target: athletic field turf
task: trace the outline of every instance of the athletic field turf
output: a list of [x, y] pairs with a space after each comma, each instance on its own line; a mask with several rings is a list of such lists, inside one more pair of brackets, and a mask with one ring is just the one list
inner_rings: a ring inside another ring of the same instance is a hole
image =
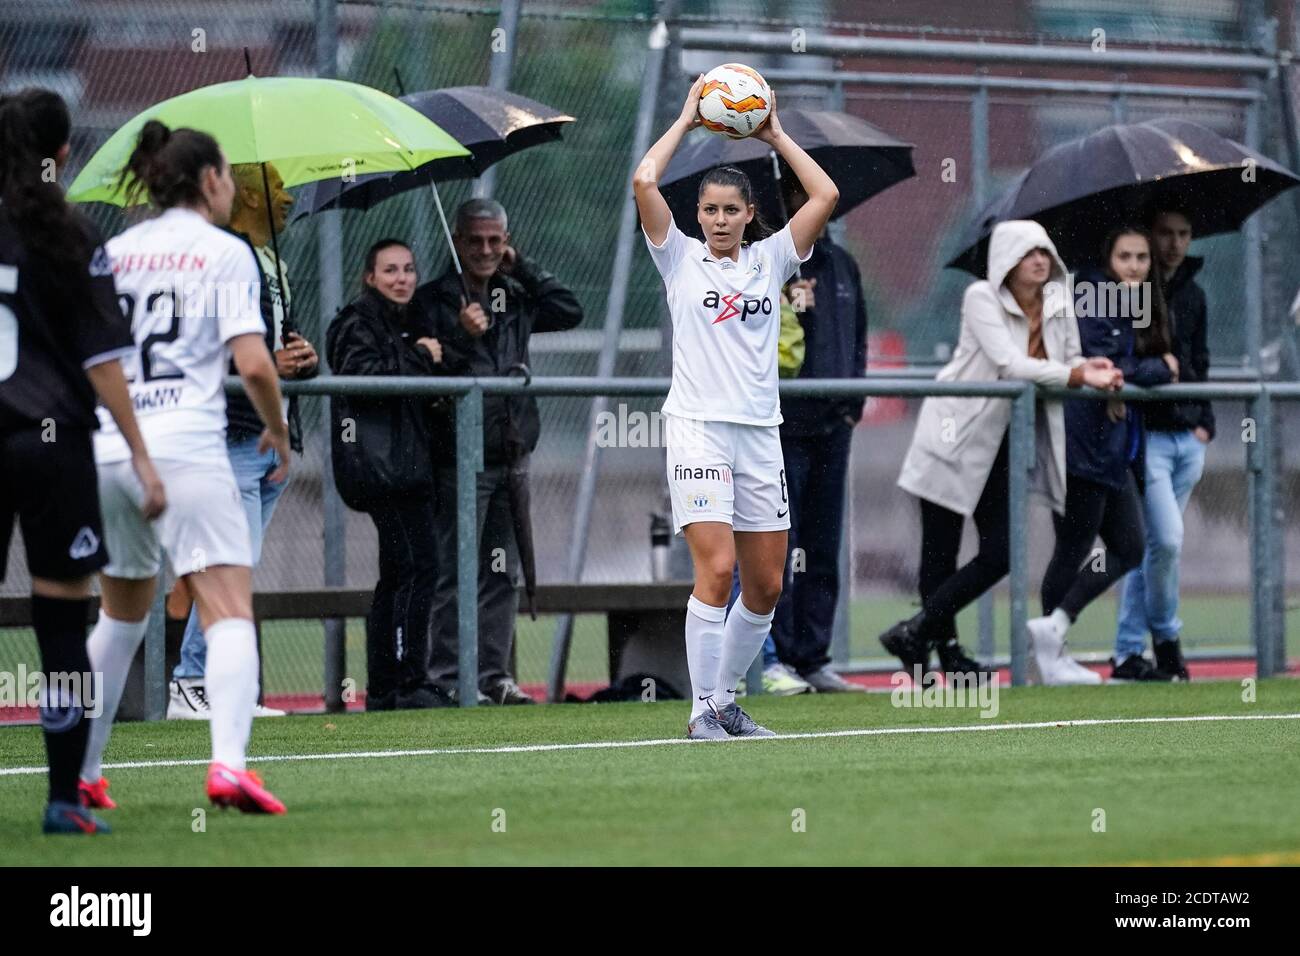
[[[37, 831], [44, 795], [43, 759], [37, 727], [0, 727], [0, 844], [4, 864], [678, 864], [710, 859], [739, 864], [1054, 864], [1194, 861], [1300, 863], [1300, 814], [1296, 814], [1300, 755], [1300, 681], [1259, 681], [1251, 703], [1236, 682], [1002, 690], [996, 719], [982, 719], [976, 709], [894, 707], [888, 694], [756, 699], [752, 714], [778, 731], [806, 738], [683, 744], [684, 704], [666, 702], [294, 717], [256, 721], [253, 762], [290, 809], [281, 819], [208, 811], [205, 832], [194, 832], [208, 743], [205, 723], [120, 725], [107, 755], [110, 762], [190, 761], [191, 765], [108, 768], [120, 809], [106, 814], [116, 832], [105, 838], [42, 837]], [[403, 749], [441, 752], [384, 756]], [[1117, 722], [1057, 726], [1082, 719]], [[1199, 719], [1133, 723], [1139, 718]]]

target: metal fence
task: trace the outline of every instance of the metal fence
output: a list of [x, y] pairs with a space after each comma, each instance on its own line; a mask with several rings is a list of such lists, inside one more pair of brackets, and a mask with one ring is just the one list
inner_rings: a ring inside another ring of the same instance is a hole
[[[300, 394], [365, 395], [454, 395], [456, 410], [457, 511], [459, 516], [458, 569], [459, 590], [460, 698], [463, 706], [473, 706], [477, 667], [477, 606], [475, 586], [479, 561], [474, 530], [475, 474], [482, 462], [481, 400], [485, 394], [529, 394], [539, 397], [634, 396], [660, 398], [667, 394], [668, 382], [662, 379], [564, 378], [534, 379], [530, 384], [516, 379], [390, 379], [355, 377], [325, 377], [289, 386]], [[1120, 394], [1127, 401], [1214, 399], [1246, 403], [1240, 431], [1229, 431], [1227, 441], [1241, 441], [1249, 515], [1250, 620], [1238, 623], [1253, 649], [1258, 676], [1269, 676], [1287, 669], [1285, 617], [1280, 608], [1284, 587], [1277, 558], [1280, 547], [1279, 486], [1274, 450], [1278, 441], [1277, 414], [1279, 403], [1300, 401], [1300, 383], [1237, 383], [1172, 385], [1150, 390], [1126, 385]], [[825, 397], [868, 396], [884, 398], [942, 396], [1011, 400], [1009, 507], [1010, 550], [1008, 642], [1012, 683], [1022, 685], [1027, 678], [1027, 621], [1032, 574], [1029, 559], [1030, 473], [1034, 463], [1035, 403], [1041, 399], [1086, 398], [1105, 401], [1108, 395], [1088, 389], [1044, 388], [1018, 381], [956, 383], [878, 378], [874, 380], [813, 380], [781, 382], [783, 397]], [[562, 699], [564, 679], [563, 663], [550, 676], [552, 698]], [[325, 655], [341, 655], [341, 647], [325, 645]], [[342, 547], [344, 542], [325, 540], [325, 549]], [[567, 655], [554, 653], [551, 660], [562, 661]]]
[[[665, 375], [661, 283], [632, 234], [630, 256], [619, 273], [619, 229], [642, 115], [656, 135], [679, 104], [686, 76], [727, 58], [749, 60], [769, 74], [785, 105], [842, 108], [916, 144], [917, 176], [867, 203], [835, 229], [862, 269], [874, 342], [897, 334], [905, 346], [890, 362], [943, 359], [956, 336], [963, 275], [942, 268], [964, 219], [1044, 148], [1113, 120], [1168, 115], [1194, 118], [1289, 163], [1276, 47], [1296, 44], [1268, 33], [1270, 6], [1256, 0], [1126, 3], [1047, 0], [961, 4], [924, 0], [902, 6], [885, 0], [726, 0], [457, 3], [416, 0], [281, 0], [273, 2], [2, 0], [0, 4], [0, 90], [37, 82], [60, 90], [75, 110], [71, 176], [118, 125], [141, 108], [175, 93], [243, 75], [245, 46], [258, 74], [334, 75], [397, 92], [452, 85], [498, 82], [577, 116], [562, 141], [506, 160], [495, 169], [492, 193], [508, 207], [517, 243], [573, 287], [588, 314], [580, 330], [535, 338], [532, 367], [538, 376]], [[580, 576], [584, 580], [629, 581], [649, 578], [648, 512], [665, 506], [655, 449], [602, 453], [588, 470], [592, 398], [568, 393], [543, 399], [543, 440], [534, 459], [535, 525], [543, 581], [573, 577], [575, 516], [589, 506], [591, 532]], [[1201, 241], [1215, 366], [1294, 376], [1293, 331], [1287, 316], [1299, 230], [1291, 202], [1273, 203], [1244, 234]], [[875, 394], [852, 453], [846, 606], [881, 617], [907, 608], [915, 559], [914, 517], [892, 482], [912, 425], [913, 397]], [[373, 584], [378, 555], [369, 521], [341, 509], [329, 490], [321, 400], [306, 399], [307, 449], [269, 531], [255, 584], [259, 590]], [[369, 211], [312, 217], [291, 224], [282, 242], [301, 326], [316, 343], [337, 306], [356, 291], [361, 252], [380, 235], [409, 236], [425, 274], [441, 271], [446, 254], [425, 196], [413, 194]], [[1234, 448], [1218, 440], [1188, 514], [1187, 584], [1193, 591], [1244, 599], [1250, 586], [1244, 532], [1251, 518]], [[285, 625], [288, 653], [272, 677], [282, 690], [319, 688], [319, 626]], [[534, 681], [546, 675], [554, 629], [548, 622], [521, 624], [520, 667]], [[868, 626], [846, 626], [835, 649], [841, 663], [877, 654]], [[1193, 642], [1220, 648], [1241, 640], [1212, 616], [1188, 621]], [[577, 654], [573, 676], [594, 683], [605, 678], [599, 654]], [[599, 620], [578, 619], [574, 641], [595, 648], [604, 634]], [[28, 586], [20, 550], [0, 593], [21, 593]], [[621, 297], [621, 329], [602, 369], [599, 352]], [[626, 394], [617, 414], [651, 413], [657, 400]], [[442, 189], [448, 208], [483, 186], [461, 181]], [[1282, 455], [1276, 481], [1288, 501], [1296, 464]], [[1289, 405], [1278, 407], [1276, 428], [1289, 437], [1300, 432]], [[1030, 519], [1031, 554], [1046, 546], [1051, 528]], [[927, 44], [911, 50], [859, 44], [862, 38]], [[348, 545], [328, 559], [318, 544], [328, 532]], [[121, 227], [116, 211], [93, 209], [106, 233]], [[1005, 596], [985, 611], [1004, 635]], [[23, 637], [0, 634], [0, 658], [18, 650]], [[665, 43], [654, 44], [657, 13], [667, 17]], [[356, 623], [345, 634], [351, 654], [360, 656]], [[945, 159], [955, 162], [955, 181], [940, 178]], [[796, 29], [808, 40], [801, 53], [790, 47]], [[1240, 402], [1224, 400], [1221, 415], [1236, 415]], [[1095, 30], [1105, 31], [1104, 51], [1095, 53]]]

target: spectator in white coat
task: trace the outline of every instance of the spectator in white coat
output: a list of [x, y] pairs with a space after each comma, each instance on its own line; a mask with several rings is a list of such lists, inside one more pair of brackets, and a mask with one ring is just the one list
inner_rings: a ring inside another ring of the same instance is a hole
[[[919, 583], [922, 611], [880, 635], [885, 648], [899, 657], [910, 674], [928, 667], [931, 649], [937, 649], [943, 671], [965, 673], [983, 669], [960, 648], [954, 616], [1009, 572], [1008, 446], [1011, 400], [936, 396], [924, 400], [898, 485], [920, 499], [922, 538]], [[1008, 221], [995, 226], [989, 245], [987, 279], [971, 283], [963, 297], [960, 337], [953, 358], [935, 378], [940, 382], [1020, 379], [1046, 385], [1116, 389], [1123, 381], [1108, 359], [1083, 359], [1065, 267], [1044, 227], [1033, 221]], [[1064, 512], [1066, 440], [1061, 403], [1041, 402], [1036, 415], [1036, 461], [1030, 486], [1058, 513]], [[1068, 683], [1069, 668], [1058, 648], [1034, 648], [1044, 683]], [[958, 570], [957, 561], [964, 521], [972, 516], [979, 534], [979, 553]]]

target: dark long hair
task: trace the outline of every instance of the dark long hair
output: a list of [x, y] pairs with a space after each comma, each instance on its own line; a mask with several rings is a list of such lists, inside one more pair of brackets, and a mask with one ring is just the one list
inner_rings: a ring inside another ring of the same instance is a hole
[[68, 264], [85, 263], [90, 253], [88, 237], [50, 171], [61, 148], [68, 143], [71, 127], [69, 111], [60, 95], [46, 89], [28, 88], [0, 99], [0, 210], [23, 235], [25, 244], [30, 251]]
[[378, 240], [372, 244], [367, 251], [364, 258], [363, 276], [372, 274], [376, 270], [378, 254], [388, 248], [399, 247], [411, 251], [408, 243], [400, 239], [389, 237]]
[[1172, 351], [1172, 338], [1165, 299], [1155, 260], [1155, 245], [1150, 232], [1140, 225], [1126, 224], [1111, 231], [1103, 242], [1102, 253], [1102, 266], [1109, 276], [1111, 255], [1118, 240], [1125, 235], [1136, 235], [1144, 238], [1148, 245], [1151, 263], [1146, 283], [1149, 290], [1150, 322], [1143, 328], [1135, 329], [1137, 354], [1141, 356], [1159, 356]]
[[376, 271], [378, 255], [383, 251], [390, 248], [402, 248], [409, 252], [413, 251], [405, 240], [392, 237], [382, 238], [371, 245], [365, 254], [360, 289], [362, 295], [372, 293], [391, 306], [397, 308], [401, 308], [387, 299], [377, 289], [368, 285], [365, 280], [367, 276], [371, 275]]
[[217, 141], [209, 134], [189, 128], [170, 129], [160, 121], [150, 119], [142, 127], [136, 145], [119, 177], [118, 190], [125, 188], [128, 202], [134, 203], [142, 190], [146, 190], [153, 205], [164, 210], [180, 205], [196, 205], [204, 202], [201, 181], [203, 169], [210, 166], [220, 171], [225, 161]]
[[[708, 185], [717, 185], [725, 187], [734, 187], [739, 191], [742, 202], [748, 205], [754, 204], [752, 184], [748, 176], [738, 168], [729, 166], [711, 168], [701, 180], [697, 195], [697, 202], [702, 198]], [[742, 242], [747, 243], [759, 241], [773, 234], [774, 230], [767, 224], [756, 206], [753, 219], [745, 226]]]

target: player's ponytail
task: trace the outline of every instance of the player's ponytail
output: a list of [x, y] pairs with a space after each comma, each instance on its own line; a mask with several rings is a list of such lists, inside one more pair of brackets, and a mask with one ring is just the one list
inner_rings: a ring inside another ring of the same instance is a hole
[[210, 166], [219, 171], [224, 167], [224, 159], [217, 141], [207, 133], [188, 128], [170, 129], [158, 120], [148, 120], [141, 129], [136, 145], [119, 177], [118, 188], [125, 189], [128, 203], [135, 203], [141, 191], [146, 191], [152, 204], [164, 210], [180, 205], [201, 205], [204, 200], [201, 182], [203, 170]]
[[[701, 199], [708, 185], [736, 188], [745, 204], [750, 205], [754, 204], [754, 191], [749, 177], [741, 170], [732, 166], [724, 166], [711, 169], [704, 175], [699, 186], [698, 195]], [[742, 243], [747, 243], [759, 241], [771, 235], [774, 231], [766, 222], [756, 205], [754, 217], [746, 226], [742, 238]]]
[[82, 263], [89, 257], [89, 242], [56, 181], [54, 173], [57, 154], [68, 143], [71, 127], [67, 106], [59, 95], [47, 89], [29, 88], [0, 98], [0, 211], [20, 232], [28, 249], [55, 261], [71, 264]]

